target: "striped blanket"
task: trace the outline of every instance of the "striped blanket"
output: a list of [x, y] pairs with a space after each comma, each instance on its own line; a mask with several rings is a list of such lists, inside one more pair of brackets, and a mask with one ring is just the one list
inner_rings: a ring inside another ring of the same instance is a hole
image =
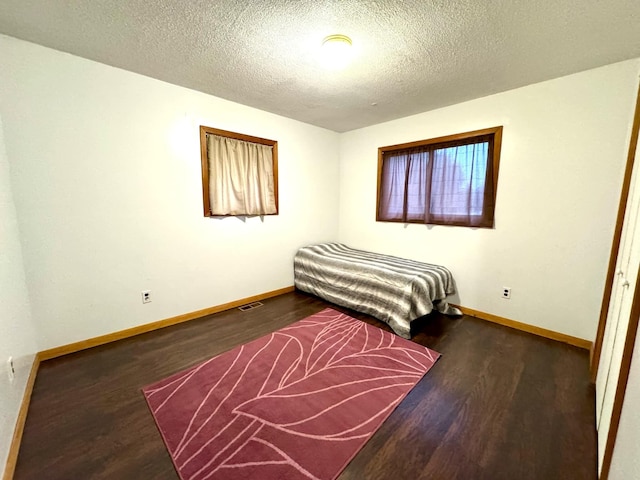
[[317, 296], [335, 304], [371, 315], [386, 323], [401, 337], [411, 338], [410, 321], [429, 313], [435, 308], [445, 314], [460, 315], [461, 311], [448, 305], [445, 299], [450, 294], [455, 293], [455, 285], [450, 271], [444, 267], [396, 257], [353, 249], [338, 243], [326, 243], [300, 248], [294, 258], [294, 274], [295, 286], [299, 289]]

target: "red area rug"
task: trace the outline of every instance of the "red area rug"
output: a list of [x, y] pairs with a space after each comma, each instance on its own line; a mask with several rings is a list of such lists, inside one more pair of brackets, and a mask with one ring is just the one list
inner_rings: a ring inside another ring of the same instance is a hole
[[335, 479], [400, 402], [437, 360], [441, 354], [331, 309], [326, 309], [321, 312], [147, 387], [143, 391], [178, 473], [183, 480], [282, 479]]

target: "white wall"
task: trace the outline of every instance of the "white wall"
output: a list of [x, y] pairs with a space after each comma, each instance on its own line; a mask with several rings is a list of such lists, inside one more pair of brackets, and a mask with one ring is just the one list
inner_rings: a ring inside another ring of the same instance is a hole
[[[1, 35], [1, 112], [4, 120], [6, 143], [33, 313], [41, 350], [293, 285], [292, 259], [296, 249], [307, 243], [337, 238], [338, 190], [338, 137], [336, 133]], [[279, 215], [265, 218], [215, 220], [203, 217], [198, 125], [202, 124], [279, 141]], [[141, 290], [151, 289], [153, 303], [141, 304]]]
[[637, 452], [640, 444], [640, 339], [637, 336], [634, 350], [627, 387], [612, 459], [609, 480], [627, 480], [640, 478], [640, 457]]
[[[2, 120], [0, 117], [0, 474], [3, 472], [27, 380], [37, 347], [30, 312], [15, 210], [9, 178], [9, 166], [5, 152]], [[16, 373], [14, 381], [10, 382], [6, 366], [9, 355], [13, 357]]]
[[[352, 246], [444, 265], [452, 269], [460, 295], [455, 301], [467, 307], [593, 341], [597, 324], [628, 143], [640, 61], [632, 60], [346, 133], [341, 136], [339, 240]], [[498, 184], [495, 230], [375, 222], [377, 147], [469, 131], [504, 124], [503, 142]], [[503, 286], [512, 287], [512, 298], [508, 301], [499, 297]]]
[[[448, 265], [457, 279], [459, 294], [454, 300], [462, 305], [586, 339], [594, 338], [621, 182], [640, 61], [633, 60], [343, 134], [336, 133], [0, 35], [0, 217], [2, 221], [0, 260], [0, 370], [8, 355], [16, 357], [17, 379], [12, 385], [0, 371], [0, 462], [3, 466], [34, 352], [292, 285], [292, 254], [304, 243], [338, 239], [353, 246]], [[377, 147], [494, 126], [504, 125], [495, 230], [375, 223]], [[279, 140], [280, 216], [261, 219], [207, 219], [202, 216], [198, 128], [200, 124]], [[639, 367], [636, 353], [611, 478], [639, 476], [633, 449], [638, 440]], [[151, 288], [154, 302], [142, 306], [139, 292]], [[502, 286], [513, 287], [512, 300], [498, 298]]]

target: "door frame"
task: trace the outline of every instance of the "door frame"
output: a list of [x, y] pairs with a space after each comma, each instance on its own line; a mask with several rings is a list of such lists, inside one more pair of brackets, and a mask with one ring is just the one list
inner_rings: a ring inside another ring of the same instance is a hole
[[[609, 264], [604, 291], [596, 339], [591, 350], [591, 381], [595, 383], [602, 350], [616, 267], [628, 197], [635, 160], [640, 130], [640, 84], [639, 86], [624, 177]], [[640, 281], [637, 281], [634, 290], [628, 328], [626, 333], [619, 375], [615, 393], [611, 417], [600, 474], [600, 480], [608, 480], [616, 440], [629, 377], [631, 364], [640, 322]], [[640, 271], [632, 273], [640, 276]]]
[[640, 126], [640, 85], [639, 85], [628, 153], [618, 211], [610, 255], [609, 263], [603, 295], [596, 338], [591, 349], [590, 375], [592, 383], [595, 383], [603, 345], [604, 335], [606, 327], [608, 313], [615, 274], [615, 269], [621, 240], [623, 225], [627, 207], [627, 203], [633, 169], [635, 161], [635, 154], [638, 141]]
[[[628, 329], [626, 335], [619, 375], [614, 400], [609, 429], [607, 436], [601, 471], [600, 472], [600, 480], [607, 480], [609, 474], [623, 406], [629, 377], [632, 358], [637, 336], [638, 329], [640, 322], [640, 281], [638, 281], [634, 291], [631, 309]], [[640, 275], [640, 269], [633, 274]]]

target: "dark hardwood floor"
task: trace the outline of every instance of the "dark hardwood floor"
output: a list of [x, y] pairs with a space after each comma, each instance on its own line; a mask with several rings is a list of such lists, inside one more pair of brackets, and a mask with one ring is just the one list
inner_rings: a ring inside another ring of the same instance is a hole
[[[449, 318], [436, 313], [420, 321], [413, 340], [443, 353], [442, 358], [417, 385], [346, 468], [339, 480], [386, 479], [511, 479], [569, 479], [590, 480], [596, 478], [596, 438], [594, 424], [594, 388], [589, 384], [588, 352], [471, 317]], [[142, 394], [141, 387], [333, 305], [297, 291], [264, 301], [264, 306], [244, 313], [236, 309], [52, 360], [42, 363], [36, 381], [14, 479], [178, 479], [177, 475]], [[334, 307], [387, 330], [387, 326], [365, 315]]]

